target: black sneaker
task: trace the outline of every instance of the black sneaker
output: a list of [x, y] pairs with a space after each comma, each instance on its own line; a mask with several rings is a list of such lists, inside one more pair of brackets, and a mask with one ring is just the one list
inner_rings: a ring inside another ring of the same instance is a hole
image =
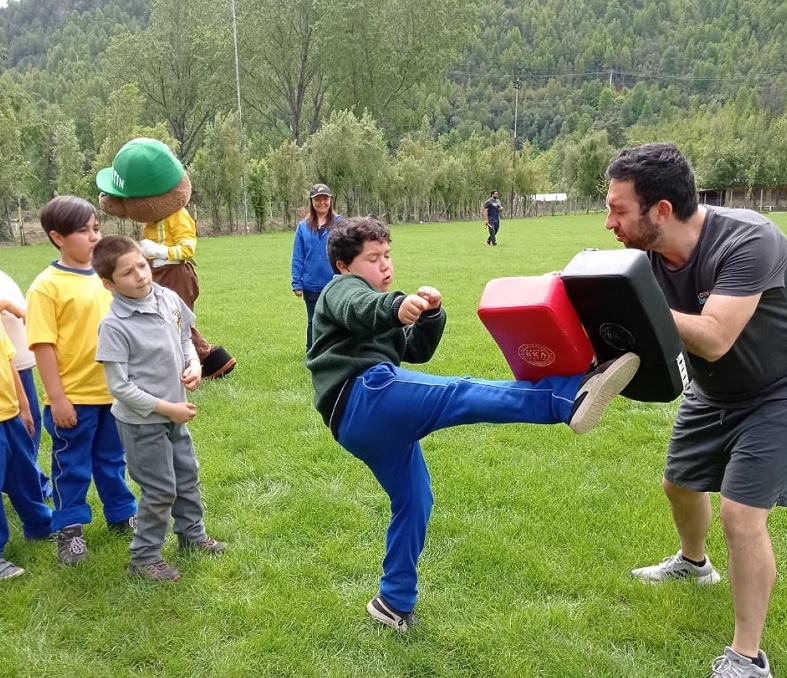
[[0, 557], [0, 580], [14, 578], [22, 575], [26, 572], [24, 569]]
[[133, 534], [137, 524], [137, 515], [133, 515], [123, 521], [107, 523], [107, 526], [110, 531], [116, 534], [121, 535]]
[[161, 560], [153, 563], [141, 564], [130, 564], [128, 569], [129, 575], [142, 577], [154, 581], [167, 581], [176, 582], [181, 579], [181, 575], [178, 571], [170, 567], [165, 561]]
[[178, 537], [179, 548], [182, 550], [198, 551], [206, 554], [215, 555], [222, 553], [226, 547], [225, 543], [216, 540], [208, 536], [205, 540], [194, 542], [189, 541], [180, 535]]
[[412, 612], [407, 613], [399, 611], [393, 608], [384, 600], [382, 596], [378, 593], [366, 606], [367, 612], [376, 620], [400, 633], [404, 633], [421, 620]]
[[636, 374], [640, 364], [640, 357], [633, 353], [625, 353], [617, 358], [606, 362], [590, 372], [584, 377], [580, 384], [568, 424], [575, 433], [581, 435], [587, 433], [597, 424], [605, 410], [613, 399], [617, 395], [626, 387]]
[[88, 550], [84, 539], [83, 528], [80, 524], [66, 526], [58, 534], [58, 559], [65, 565], [74, 566], [84, 560], [88, 557]]

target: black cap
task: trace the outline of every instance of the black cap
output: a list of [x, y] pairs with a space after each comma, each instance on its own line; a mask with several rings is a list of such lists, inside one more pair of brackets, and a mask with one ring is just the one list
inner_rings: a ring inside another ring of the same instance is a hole
[[319, 183], [312, 186], [310, 190], [309, 198], [311, 199], [317, 196], [324, 195], [329, 197], [333, 197], [332, 193], [330, 189], [327, 185], [322, 183]]

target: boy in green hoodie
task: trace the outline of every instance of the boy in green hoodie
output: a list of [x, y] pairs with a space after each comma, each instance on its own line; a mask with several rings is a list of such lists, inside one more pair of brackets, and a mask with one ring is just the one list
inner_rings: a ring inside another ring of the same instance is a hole
[[473, 423], [566, 423], [579, 435], [593, 428], [612, 399], [631, 381], [639, 366], [639, 357], [630, 352], [587, 373], [568, 377], [550, 377], [535, 383], [520, 381], [492, 381], [462, 377], [443, 377], [401, 369], [400, 362], [425, 363], [434, 355], [447, 321], [438, 289], [421, 286], [414, 295], [390, 290], [393, 274], [389, 229], [371, 217], [342, 220], [331, 229], [327, 245], [329, 261], [337, 274], [319, 296], [313, 321], [313, 344], [306, 357], [315, 390], [315, 405], [339, 444], [367, 465], [390, 498], [392, 517], [388, 528], [379, 593], [367, 604], [367, 612], [376, 620], [404, 633], [417, 619], [413, 612], [417, 596], [417, 562], [424, 545], [426, 530], [433, 503], [429, 474], [419, 440], [435, 430]]

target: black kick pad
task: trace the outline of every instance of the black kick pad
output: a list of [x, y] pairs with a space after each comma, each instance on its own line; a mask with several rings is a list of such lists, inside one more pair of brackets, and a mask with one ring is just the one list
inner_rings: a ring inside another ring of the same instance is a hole
[[587, 249], [577, 254], [561, 273], [567, 294], [589, 337], [600, 364], [629, 351], [635, 352], [641, 358], [641, 365], [635, 377], [621, 394], [633, 400], [648, 402], [670, 402], [680, 395], [690, 381], [690, 367], [687, 355], [662, 291], [653, 275], [647, 255], [639, 250], [597, 250]]

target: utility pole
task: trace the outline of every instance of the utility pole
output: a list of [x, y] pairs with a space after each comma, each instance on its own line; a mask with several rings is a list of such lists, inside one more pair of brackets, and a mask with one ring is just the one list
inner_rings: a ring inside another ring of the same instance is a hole
[[513, 130], [514, 138], [514, 148], [516, 151], [517, 135], [518, 106], [519, 92], [521, 88], [521, 82], [518, 77], [515, 82], [515, 105], [514, 126]]
[[244, 229], [248, 234], [248, 208], [246, 184], [246, 148], [243, 129], [241, 106], [241, 100], [239, 70], [239, 62], [237, 32], [237, 26], [235, 4], [235, 0], [231, 0], [235, 65], [238, 119], [242, 162], [242, 174], [241, 178], [244, 208]]
[[515, 215], [514, 212], [515, 190], [516, 164], [517, 140], [518, 103], [519, 92], [521, 88], [521, 82], [519, 78], [516, 78], [514, 86], [515, 88], [515, 109], [513, 131], [513, 144], [512, 167], [512, 179], [510, 201], [510, 210], [509, 214], [512, 219]]

